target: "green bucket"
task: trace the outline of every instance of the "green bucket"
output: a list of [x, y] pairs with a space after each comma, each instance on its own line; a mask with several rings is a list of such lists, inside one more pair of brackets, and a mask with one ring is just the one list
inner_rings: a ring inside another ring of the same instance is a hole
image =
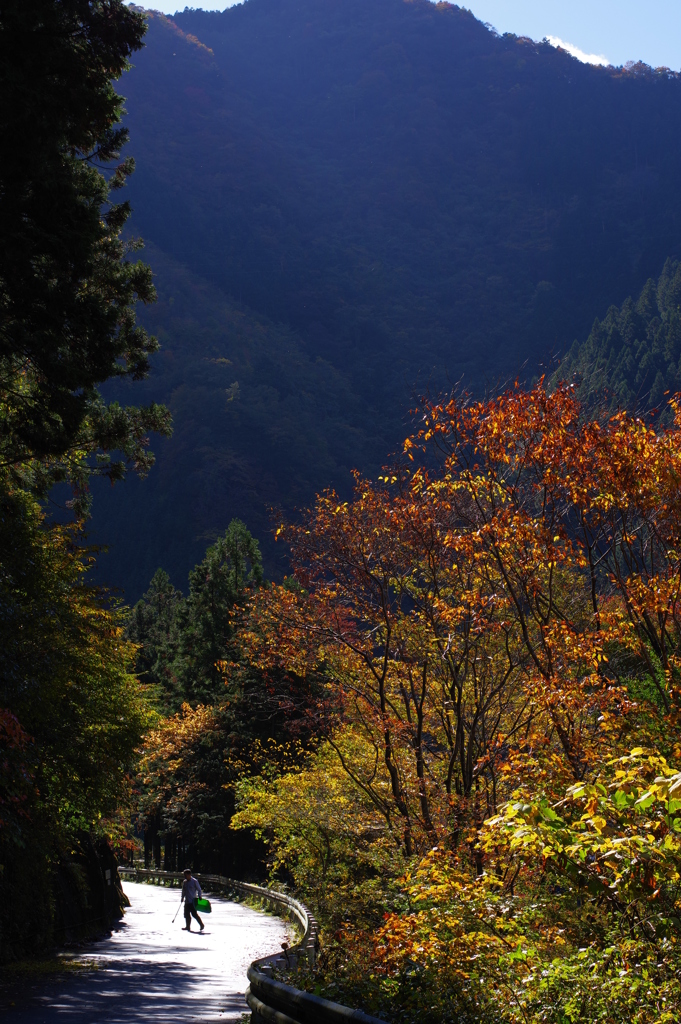
[[211, 913], [211, 905], [209, 900], [204, 898], [197, 898], [195, 905], [197, 911], [201, 911], [205, 913]]

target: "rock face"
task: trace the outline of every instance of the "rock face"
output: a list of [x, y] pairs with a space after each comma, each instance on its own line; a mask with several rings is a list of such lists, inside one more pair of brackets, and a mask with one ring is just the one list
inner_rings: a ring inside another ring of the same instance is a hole
[[56, 866], [53, 877], [54, 911], [54, 940], [59, 945], [92, 937], [109, 932], [113, 924], [123, 916], [124, 908], [130, 904], [123, 891], [117, 868], [117, 860], [107, 841], [102, 839], [94, 841], [88, 836], [83, 836], [78, 848]]
[[82, 834], [72, 850], [63, 852], [49, 875], [36, 878], [30, 850], [26, 854], [25, 870], [20, 878], [8, 865], [0, 870], [1, 890], [6, 911], [0, 917], [0, 963], [8, 963], [28, 956], [43, 955], [58, 947], [106, 935], [121, 917], [129, 902], [122, 889], [114, 853], [105, 839], [94, 840], [87, 834]]

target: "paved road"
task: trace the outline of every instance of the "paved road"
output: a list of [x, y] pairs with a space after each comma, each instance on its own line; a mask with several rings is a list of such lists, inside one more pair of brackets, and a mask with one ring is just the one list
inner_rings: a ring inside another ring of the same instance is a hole
[[123, 886], [132, 903], [120, 925], [111, 937], [79, 951], [79, 958], [96, 963], [93, 971], [54, 981], [16, 1001], [18, 1005], [2, 1013], [7, 1024], [184, 1024], [190, 1022], [239, 1020], [247, 1010], [244, 993], [247, 986], [246, 969], [253, 959], [278, 950], [282, 941], [291, 941], [290, 926], [279, 919], [211, 896], [212, 914], [204, 916], [205, 932], [200, 935], [195, 921], [189, 934], [181, 929], [184, 922], [181, 911], [173, 926], [171, 922], [179, 903], [179, 890], [127, 882]]

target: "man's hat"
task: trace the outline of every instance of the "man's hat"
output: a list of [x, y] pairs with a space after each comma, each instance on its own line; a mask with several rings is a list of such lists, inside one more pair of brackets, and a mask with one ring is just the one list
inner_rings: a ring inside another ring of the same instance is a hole
[[191, 873], [192, 873], [190, 868], [186, 868], [185, 870], [184, 868], [183, 874], [187, 874], [191, 875]]

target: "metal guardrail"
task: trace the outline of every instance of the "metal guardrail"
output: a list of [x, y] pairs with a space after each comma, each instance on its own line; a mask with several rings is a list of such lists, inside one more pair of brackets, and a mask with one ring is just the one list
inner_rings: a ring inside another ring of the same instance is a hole
[[[238, 893], [264, 900], [276, 907], [286, 907], [297, 919], [303, 929], [303, 939], [289, 950], [268, 956], [256, 962], [265, 972], [271, 974], [274, 969], [285, 970], [292, 970], [296, 968], [300, 954], [304, 955], [310, 966], [314, 966], [319, 945], [319, 929], [315, 918], [305, 906], [288, 895], [249, 883], [242, 882], [218, 875], [199, 873], [195, 874], [203, 887]], [[133, 875], [157, 884], [174, 883], [181, 884], [183, 877], [180, 873], [149, 869], [118, 867], [119, 875]]]
[[[319, 931], [317, 921], [305, 905], [284, 893], [217, 875], [197, 873], [196, 877], [209, 891], [216, 888], [228, 892], [234, 892], [264, 900], [276, 907], [285, 908], [297, 918], [303, 930], [303, 937], [299, 943], [289, 949], [269, 955], [253, 962], [247, 972], [249, 987], [246, 992], [246, 998], [251, 1011], [251, 1024], [352, 1024], [387, 1024], [382, 1020], [295, 988], [272, 977], [274, 971], [294, 973], [303, 958], [313, 967], [319, 947]], [[156, 870], [119, 867], [119, 875], [130, 875], [159, 884], [181, 882], [183, 874]]]

